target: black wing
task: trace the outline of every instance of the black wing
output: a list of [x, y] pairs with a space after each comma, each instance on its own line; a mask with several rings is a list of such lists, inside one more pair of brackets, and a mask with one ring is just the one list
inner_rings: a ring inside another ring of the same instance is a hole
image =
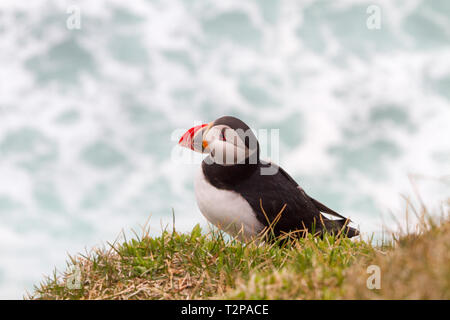
[[279, 215], [279, 219], [273, 227], [276, 235], [286, 232], [307, 229], [311, 230], [313, 224], [318, 226], [321, 219], [327, 220], [321, 215], [319, 210], [308, 196], [299, 188], [297, 183], [281, 168], [269, 163], [262, 162], [261, 167], [275, 166], [278, 169], [274, 175], [261, 175], [261, 171], [257, 170], [250, 178], [235, 186], [235, 190], [244, 197], [253, 209], [259, 221], [266, 226], [270, 225]]
[[314, 205], [320, 212], [327, 213], [334, 216], [344, 219], [348, 219], [331, 209], [315, 199], [306, 194], [306, 193], [298, 184], [285, 170], [280, 167], [278, 167], [279, 170], [282, 175], [291, 183], [295, 184], [301, 193], [305, 196], [309, 198]]

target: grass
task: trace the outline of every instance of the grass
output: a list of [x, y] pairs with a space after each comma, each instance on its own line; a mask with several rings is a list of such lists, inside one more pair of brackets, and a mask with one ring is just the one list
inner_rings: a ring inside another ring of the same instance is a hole
[[[190, 233], [164, 232], [158, 237], [150, 237], [146, 231], [140, 236], [119, 244], [108, 244], [108, 248], [95, 249], [89, 254], [70, 257], [67, 271], [46, 278], [26, 299], [450, 299], [450, 221], [447, 213], [438, 220], [430, 218], [423, 209], [420, 215], [419, 230], [394, 233], [391, 241], [376, 245], [361, 238], [354, 240], [328, 234], [322, 238], [315, 238], [310, 235], [294, 241], [273, 243], [255, 242], [244, 244], [235, 240], [230, 240], [221, 233], [213, 232], [205, 235], [198, 225]], [[371, 264], [380, 267], [381, 289], [371, 289], [367, 288], [367, 269]], [[72, 276], [71, 267], [76, 265], [80, 271], [80, 289], [71, 289], [65, 284]]]

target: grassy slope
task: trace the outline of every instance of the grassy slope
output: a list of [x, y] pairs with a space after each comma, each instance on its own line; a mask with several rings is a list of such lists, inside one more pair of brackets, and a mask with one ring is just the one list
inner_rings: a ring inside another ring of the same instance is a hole
[[[376, 247], [360, 239], [352, 240], [330, 236], [321, 239], [310, 237], [292, 242], [284, 246], [251, 243], [246, 246], [237, 241], [226, 241], [221, 234], [203, 234], [198, 226], [189, 235], [175, 232], [164, 232], [160, 237], [152, 238], [146, 235], [105, 249], [98, 249], [87, 256], [80, 255], [70, 258], [69, 265], [77, 264], [81, 270], [82, 289], [68, 289], [65, 284], [67, 273], [49, 278], [39, 285], [28, 298], [35, 299], [185, 299], [223, 298], [240, 299], [361, 299], [380, 298], [392, 299], [427, 298], [450, 299], [450, 221], [446, 219], [438, 225], [430, 221], [423, 225], [419, 235], [404, 234], [390, 244]], [[368, 265], [379, 265], [381, 272], [381, 289], [369, 290], [366, 285]]]

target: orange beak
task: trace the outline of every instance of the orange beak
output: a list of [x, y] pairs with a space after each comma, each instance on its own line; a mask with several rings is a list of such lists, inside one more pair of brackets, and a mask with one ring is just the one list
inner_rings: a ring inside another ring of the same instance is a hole
[[[182, 146], [190, 149], [194, 151], [198, 151], [193, 147], [196, 145], [200, 145], [200, 141], [203, 148], [206, 148], [208, 144], [207, 143], [206, 141], [202, 140], [202, 138], [200, 135], [197, 139], [195, 135], [205, 127], [211, 125], [209, 124], [203, 124], [191, 128], [185, 133], [183, 135], [179, 141], [178, 144]], [[195, 140], [200, 140], [198, 141], [193, 141]]]

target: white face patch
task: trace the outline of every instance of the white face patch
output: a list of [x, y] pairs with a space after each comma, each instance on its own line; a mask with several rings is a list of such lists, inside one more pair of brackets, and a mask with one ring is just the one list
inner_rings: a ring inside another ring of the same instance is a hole
[[[229, 127], [224, 125], [218, 125], [211, 128], [203, 138], [207, 142], [208, 146], [204, 151], [210, 153], [212, 161], [217, 164], [224, 165], [233, 165], [246, 162], [244, 161], [257, 150], [255, 146], [252, 153], [246, 146], [245, 143], [237, 132]], [[247, 134], [243, 133], [244, 138]]]

